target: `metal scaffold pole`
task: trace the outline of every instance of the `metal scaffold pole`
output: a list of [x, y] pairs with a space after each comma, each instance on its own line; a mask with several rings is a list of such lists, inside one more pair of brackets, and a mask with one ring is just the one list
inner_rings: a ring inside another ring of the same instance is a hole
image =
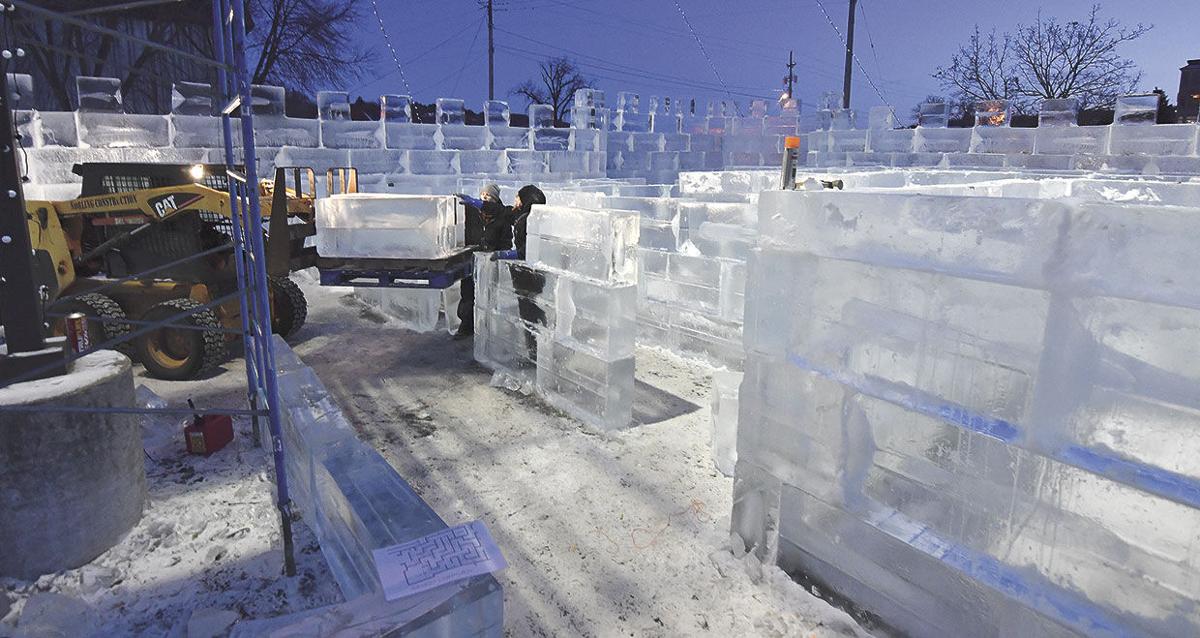
[[[215, 49], [224, 55], [225, 66], [219, 86], [221, 94], [223, 128], [235, 249], [246, 355], [246, 369], [251, 407], [265, 410], [271, 437], [276, 486], [276, 501], [281, 520], [286, 575], [295, 576], [294, 546], [291, 527], [292, 517], [282, 436], [282, 412], [279, 398], [269, 299], [263, 221], [260, 204], [254, 136], [251, 87], [245, 59], [245, 17], [243, 0], [213, 0], [219, 7], [215, 15], [214, 40], [219, 39]], [[234, 164], [234, 143], [231, 116], [239, 111], [244, 173], [237, 173]]]

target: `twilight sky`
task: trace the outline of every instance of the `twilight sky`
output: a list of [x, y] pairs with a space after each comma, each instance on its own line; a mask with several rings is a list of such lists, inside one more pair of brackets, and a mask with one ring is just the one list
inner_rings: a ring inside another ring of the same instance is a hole
[[[724, 93], [712, 67], [720, 74], [737, 100], [747, 103], [751, 96], [778, 96], [790, 48], [796, 52], [798, 91], [807, 112], [824, 90], [840, 91], [844, 48], [815, 0], [678, 0], [713, 64], [704, 56], [673, 0], [496, 0], [496, 99], [508, 99], [516, 110], [526, 108], [523, 99], [507, 95], [514, 86], [535, 75], [538, 61], [554, 54], [571, 56], [614, 104], [617, 90], [684, 97], [721, 98]], [[930, 75], [967, 38], [975, 22], [983, 29], [1011, 30], [1018, 22], [1034, 20], [1038, 11], [1066, 20], [1085, 17], [1092, 0], [1009, 0], [1005, 2], [974, 0], [859, 0], [855, 51], [867, 74], [856, 67], [851, 101], [857, 109], [890, 102], [903, 114], [929, 93], [942, 93]], [[486, 17], [477, 0], [375, 0], [415, 98], [426, 103], [437, 97], [460, 97], [476, 110], [487, 96]], [[1130, 24], [1140, 21], [1154, 25], [1152, 32], [1123, 49], [1144, 70], [1143, 88], [1164, 87], [1173, 101], [1178, 87], [1178, 69], [1189, 58], [1200, 58], [1200, 0], [1107, 1], [1101, 12]], [[367, 74], [338, 88], [371, 98], [383, 93], [406, 93], [368, 0], [359, 0], [364, 9], [361, 38], [375, 49], [376, 64]], [[819, 0], [834, 22], [844, 30], [849, 0]], [[883, 96], [882, 100], [865, 75], [869, 75]]]

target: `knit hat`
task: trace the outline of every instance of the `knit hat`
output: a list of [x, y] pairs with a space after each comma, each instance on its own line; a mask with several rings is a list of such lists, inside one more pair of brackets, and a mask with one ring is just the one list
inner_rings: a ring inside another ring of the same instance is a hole
[[482, 193], [485, 198], [490, 198], [500, 202], [500, 190], [497, 184], [491, 183], [484, 186]]

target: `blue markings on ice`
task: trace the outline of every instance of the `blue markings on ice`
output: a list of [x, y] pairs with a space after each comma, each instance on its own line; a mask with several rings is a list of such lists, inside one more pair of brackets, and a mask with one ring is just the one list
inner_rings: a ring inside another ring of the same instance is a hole
[[[980, 414], [963, 406], [950, 403], [914, 388], [821, 366], [799, 355], [788, 353], [787, 360], [794, 365], [867, 395], [996, 439], [1011, 445], [1017, 445], [1021, 438], [1021, 427], [1017, 424]], [[1197, 479], [1161, 468], [1118, 456], [1110, 452], [1077, 445], [1070, 445], [1058, 450], [1030, 450], [1055, 460], [1194, 508], [1200, 508], [1200, 483]]]
[[445, 529], [405, 543], [374, 550], [374, 559], [386, 600], [391, 601], [433, 589], [445, 584], [505, 569], [507, 563], [481, 520], [468, 523]]
[[870, 525], [951, 566], [977, 581], [993, 588], [1089, 636], [1132, 636], [1136, 634], [1101, 608], [1073, 593], [1049, 584], [1033, 570], [1023, 570], [1008, 565], [993, 557], [946, 539], [922, 523], [892, 508], [875, 503], [871, 508], [866, 520]]

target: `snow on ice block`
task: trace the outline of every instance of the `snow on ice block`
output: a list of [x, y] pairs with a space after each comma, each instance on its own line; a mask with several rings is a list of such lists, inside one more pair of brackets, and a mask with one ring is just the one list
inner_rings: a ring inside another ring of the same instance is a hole
[[488, 149], [495, 150], [515, 149], [528, 150], [530, 146], [529, 136], [530, 130], [525, 128], [502, 126], [486, 126], [486, 141]]
[[370, 629], [371, 633], [417, 636], [466, 635], [501, 636], [503, 631], [503, 590], [490, 573], [446, 584], [402, 599], [388, 602], [373, 561], [373, 551], [409, 542], [446, 530], [447, 526], [375, 450], [357, 439], [353, 429], [315, 373], [301, 362], [281, 338], [275, 339], [281, 404], [288, 407], [283, 419], [283, 444], [294, 502], [316, 534], [323, 554], [347, 602], [265, 620], [242, 622], [235, 627], [233, 636], [303, 633], [326, 635]]
[[325, 257], [434, 258], [446, 255], [463, 244], [463, 227], [455, 197], [445, 196], [399, 195], [358, 193], [335, 195], [318, 199], [316, 207], [317, 252]]
[[446, 123], [438, 125], [435, 134], [435, 141], [438, 149], [447, 150], [479, 150], [487, 148], [487, 129], [482, 126], [467, 125], [461, 123], [455, 124]]
[[731, 171], [696, 172], [684, 172], [679, 175], [679, 192], [682, 197], [718, 201], [749, 201], [748, 197], [764, 190], [778, 187], [779, 171], [759, 170], [733, 170]]
[[170, 136], [167, 116], [90, 111], [81, 110], [76, 112], [76, 122], [80, 145], [96, 148], [152, 148], [169, 146]]
[[563, 128], [533, 128], [529, 133], [532, 150], [539, 151], [567, 151], [570, 145], [571, 129]]
[[536, 205], [530, 214], [527, 226], [527, 259], [549, 269], [612, 283], [637, 283], [636, 249], [639, 236], [639, 217], [633, 212]]
[[262, 147], [292, 147], [317, 148], [320, 144], [320, 130], [318, 120], [287, 117], [283, 115], [259, 115], [256, 110], [254, 117], [254, 135], [256, 145]]
[[634, 359], [630, 357], [613, 360], [606, 360], [543, 333], [538, 337], [536, 389], [548, 402], [587, 424], [602, 430], [622, 429], [631, 425], [634, 393]]
[[1200, 464], [1189, 440], [1200, 404], [1187, 389], [1200, 380], [1191, 334], [1200, 334], [1200, 299], [1179, 283], [1197, 277], [1184, 255], [1199, 249], [1196, 208], [1086, 201], [883, 193], [764, 193], [762, 247], [751, 256], [744, 336], [748, 355], [740, 402], [733, 530], [765, 557], [789, 569], [803, 569], [904, 632], [920, 635], [998, 633], [1018, 622], [1028, 634], [1067, 630], [1082, 634], [1194, 634], [1197, 621], [1182, 613], [1200, 599], [1184, 582], [1199, 564], [1186, 548], [1200, 516]]

